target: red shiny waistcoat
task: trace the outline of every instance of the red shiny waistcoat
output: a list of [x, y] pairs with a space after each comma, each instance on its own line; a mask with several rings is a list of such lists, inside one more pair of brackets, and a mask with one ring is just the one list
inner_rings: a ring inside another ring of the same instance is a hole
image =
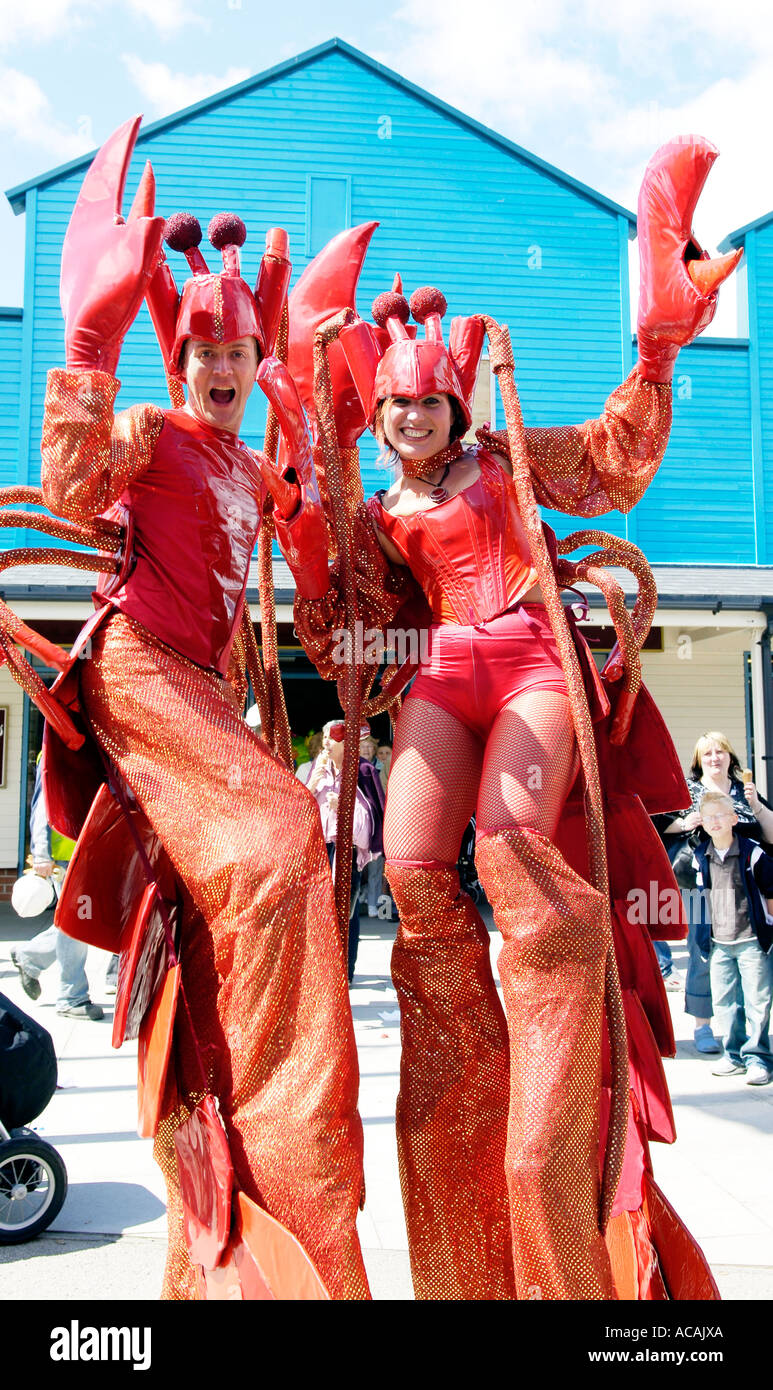
[[392, 542], [426, 595], [436, 623], [479, 624], [509, 609], [537, 580], [512, 481], [494, 455], [478, 445], [476, 451], [481, 471], [478, 479], [454, 497], [408, 516], [396, 516], [383, 508], [377, 495], [367, 504], [377, 528]]
[[130, 483], [121, 500], [131, 514], [134, 559], [127, 576], [112, 593], [109, 584], [100, 589], [112, 605], [144, 625], [157, 637], [194, 662], [225, 675], [236, 630], [241, 620], [250, 561], [260, 524], [262, 483], [254, 453], [233, 434], [208, 427], [183, 411], [167, 411], [148, 468]]

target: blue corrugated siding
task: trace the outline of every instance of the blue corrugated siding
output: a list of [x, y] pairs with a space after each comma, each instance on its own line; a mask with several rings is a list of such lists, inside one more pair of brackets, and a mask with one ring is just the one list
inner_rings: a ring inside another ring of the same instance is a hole
[[[619, 251], [617, 217], [341, 53], [332, 51], [322, 59], [161, 131], [138, 146], [129, 179], [128, 206], [145, 158], [151, 157], [158, 181], [158, 209], [166, 214], [182, 209], [194, 210], [204, 225], [215, 212], [234, 206], [247, 221], [249, 236], [244, 258], [246, 276], [255, 276], [265, 229], [278, 222], [289, 228], [295, 280], [305, 266], [307, 175], [348, 176], [351, 180], [351, 222], [380, 220], [360, 285], [359, 304], [364, 311], [400, 269], [408, 292], [419, 284], [438, 283], [447, 295], [450, 315], [485, 310], [511, 325], [527, 423], [567, 423], [596, 413], [621, 376]], [[30, 477], [39, 477], [38, 452], [46, 369], [62, 360], [62, 330], [58, 299], [59, 254], [65, 229], [83, 174], [79, 170], [39, 190]], [[164, 402], [165, 390], [150, 322], [144, 309], [129, 336], [121, 360], [122, 404], [144, 399]], [[250, 410], [244, 437], [259, 444], [264, 411], [257, 400]], [[362, 451], [368, 491], [384, 481], [372, 468], [376, 448], [367, 440]], [[182, 258], [174, 257], [176, 273], [183, 279]]]
[[[773, 517], [773, 226], [769, 223], [750, 235], [754, 240], [754, 258], [755, 266], [754, 283], [749, 283], [749, 295], [754, 297], [757, 333], [757, 359], [759, 378], [759, 425], [756, 443], [760, 451], [760, 480], [762, 495], [759, 503], [767, 517]], [[773, 554], [773, 535], [768, 544], [768, 564]]]
[[21, 312], [0, 310], [0, 488], [13, 485], [17, 478], [19, 409], [19, 400], [21, 380], [22, 319]]
[[729, 346], [704, 340], [679, 354], [674, 379], [673, 427], [665, 458], [657, 475], [635, 512], [638, 542], [651, 563], [696, 562], [755, 564], [754, 492], [750, 438], [749, 351], [747, 345]]
[[[438, 283], [448, 298], [450, 315], [484, 310], [511, 327], [526, 424], [567, 424], [595, 416], [621, 378], [628, 355], [627, 287], [621, 285], [620, 225], [615, 214], [339, 51], [331, 53], [162, 129], [139, 144], [130, 172], [127, 208], [146, 157], [156, 169], [159, 212], [194, 211], [203, 223], [223, 208], [237, 209], [248, 225], [244, 274], [254, 280], [266, 227], [279, 223], [288, 228], [296, 280], [307, 262], [308, 188], [311, 177], [349, 179], [351, 224], [380, 219], [358, 290], [363, 313], [399, 269], [408, 293], [419, 284]], [[755, 561], [748, 350], [701, 346], [680, 357], [679, 374], [691, 377], [692, 399], [676, 402], [674, 432], [665, 463], [630, 524], [616, 512], [599, 520], [606, 530], [635, 537], [652, 561]], [[31, 390], [29, 479], [39, 479], [39, 444], [46, 371], [64, 358], [57, 283], [62, 239], [84, 172], [80, 169], [39, 188], [32, 300], [34, 332]], [[159, 354], [144, 307], [123, 348], [119, 404], [167, 399]], [[265, 414], [259, 392], [254, 393], [245, 422], [244, 438], [259, 446]], [[366, 435], [361, 448], [366, 493], [385, 483], [375, 466], [376, 444]], [[773, 316], [773, 234], [766, 243], [764, 322]], [[773, 460], [773, 390], [769, 390], [764, 426]], [[550, 512], [547, 517], [561, 535], [576, 528], [577, 521]], [[773, 387], [773, 345], [761, 354], [762, 370]], [[773, 479], [767, 470], [764, 504], [773, 501]], [[171, 256], [180, 282], [186, 273], [183, 258]]]

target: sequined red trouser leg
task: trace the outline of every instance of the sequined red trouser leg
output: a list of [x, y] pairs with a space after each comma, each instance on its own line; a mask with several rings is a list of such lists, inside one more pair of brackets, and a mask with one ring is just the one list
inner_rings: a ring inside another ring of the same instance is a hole
[[460, 891], [456, 866], [407, 863], [391, 860], [386, 873], [401, 918], [392, 957], [392, 974], [401, 1007], [402, 1053], [397, 1122], [399, 1163], [415, 1293], [418, 1299], [509, 1299], [514, 1297], [509, 1212], [505, 1173], [508, 1054], [507, 1028], [491, 970], [488, 933], [470, 897]]
[[605, 961], [609, 945], [602, 896], [572, 870], [552, 843], [536, 831], [520, 828], [479, 835], [475, 862], [504, 941], [499, 963], [510, 1041], [510, 1090], [506, 1166], [511, 1209], [516, 1286], [519, 1298], [566, 1299], [602, 1299], [615, 1297], [607, 1249], [598, 1227], [599, 1173], [599, 1112]]
[[[82, 697], [95, 735], [123, 775], [161, 839], [195, 907], [184, 925], [181, 947], [184, 987], [214, 1090], [220, 1099], [239, 1187], [290, 1229], [302, 1243], [335, 1299], [369, 1297], [355, 1225], [362, 1184], [362, 1131], [356, 1108], [358, 1073], [344, 962], [337, 931], [329, 869], [316, 802], [242, 721], [223, 681], [188, 662], [119, 614], [98, 631], [81, 676]], [[155, 1147], [169, 1188], [170, 1246], [164, 1292], [166, 1297], [194, 1297], [195, 1281], [182, 1236], [177, 1171], [172, 1138], [178, 1112], [163, 1121]], [[196, 1090], [198, 1075], [190, 1032], [179, 1017], [175, 1034], [177, 1068], [184, 1091]]]

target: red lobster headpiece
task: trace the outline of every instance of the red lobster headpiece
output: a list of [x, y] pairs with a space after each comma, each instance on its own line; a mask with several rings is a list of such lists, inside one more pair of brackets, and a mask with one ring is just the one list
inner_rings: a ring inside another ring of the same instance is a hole
[[167, 222], [164, 240], [171, 249], [184, 254], [193, 273], [179, 294], [168, 262], [162, 259], [149, 283], [146, 298], [168, 373], [177, 378], [185, 377], [180, 365], [183, 346], [190, 336], [220, 344], [244, 337], [256, 337], [260, 358], [272, 353], [287, 293], [291, 269], [287, 233], [278, 227], [267, 231], [266, 248], [254, 293], [240, 274], [239, 250], [246, 238], [246, 226], [236, 214], [222, 213], [213, 218], [208, 227], [209, 242], [223, 254], [223, 273], [211, 274], [199, 249], [202, 236], [200, 224], [192, 214], [179, 213]]
[[[472, 419], [471, 405], [484, 337], [483, 321], [478, 318], [453, 320], [451, 334], [457, 348], [461, 345], [459, 327], [463, 328], [464, 350], [458, 361], [452, 350], [446, 348], [442, 334], [441, 320], [447, 309], [447, 301], [438, 289], [427, 287], [415, 291], [409, 303], [404, 299], [398, 275], [392, 292], [380, 295], [373, 303], [372, 312], [375, 323], [389, 334], [389, 343], [372, 374], [373, 357], [362, 354], [357, 324], [342, 334], [341, 343], [364, 407], [369, 428], [373, 428], [375, 413], [380, 402], [391, 396], [419, 398], [435, 393], [445, 393], [455, 398], [462, 410], [468, 429]], [[409, 314], [426, 329], [424, 341], [410, 336], [407, 324]]]
[[[448, 393], [458, 401], [469, 427], [471, 419], [471, 403], [485, 335], [483, 320], [478, 316], [453, 319], [447, 348], [443, 342], [441, 320], [447, 301], [437, 289], [416, 290], [409, 305], [403, 295], [399, 274], [391, 293], [380, 295], [373, 304], [373, 324], [357, 316], [328, 348], [333, 405], [341, 444], [352, 444], [366, 426], [372, 427], [378, 401], [395, 394], [419, 397], [436, 392]], [[313, 344], [316, 329], [345, 308], [354, 316], [356, 287], [371, 236], [378, 223], [368, 223], [338, 234], [305, 269], [289, 299], [290, 323], [288, 363], [315, 431], [316, 427], [314, 392]], [[417, 340], [415, 326], [407, 325], [411, 312], [418, 323], [425, 323], [425, 339]]]

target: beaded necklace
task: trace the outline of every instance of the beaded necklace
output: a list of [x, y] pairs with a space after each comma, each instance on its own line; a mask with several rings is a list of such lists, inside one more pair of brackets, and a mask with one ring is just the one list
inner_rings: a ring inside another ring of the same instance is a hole
[[423, 475], [426, 471], [435, 472], [445, 464], [443, 473], [438, 484], [431, 488], [429, 499], [434, 503], [439, 503], [448, 499], [448, 490], [443, 486], [449, 473], [451, 464], [463, 454], [463, 445], [461, 440], [455, 440], [430, 458], [422, 460], [401, 460], [403, 475], [413, 480], [421, 481], [429, 485], [429, 479]]

